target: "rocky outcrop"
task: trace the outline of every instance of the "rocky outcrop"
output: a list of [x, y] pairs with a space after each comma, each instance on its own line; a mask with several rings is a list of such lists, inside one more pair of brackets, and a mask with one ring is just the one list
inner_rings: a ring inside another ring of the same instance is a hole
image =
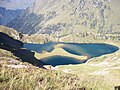
[[11, 28], [6, 27], [4, 26], [0, 26], [0, 32], [2, 32], [6, 34], [15, 39], [20, 40], [22, 38], [22, 34]]

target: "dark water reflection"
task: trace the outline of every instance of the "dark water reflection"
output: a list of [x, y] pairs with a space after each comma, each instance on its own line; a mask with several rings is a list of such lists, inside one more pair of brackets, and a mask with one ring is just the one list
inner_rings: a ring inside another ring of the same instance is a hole
[[[113, 53], [117, 51], [118, 49], [119, 51], [119, 48], [115, 46], [107, 44], [86, 44], [70, 43], [59, 43], [60, 44], [65, 44], [62, 47], [63, 49], [72, 54], [79, 55], [84, 55], [89, 57], [89, 59], [95, 57], [96, 57], [107, 54]], [[61, 65], [76, 64], [80, 64], [85, 62], [86, 61], [81, 61], [71, 57], [57, 56], [51, 56], [53, 57], [48, 57], [41, 60], [44, 61], [44, 62], [53, 66]], [[57, 44], [59, 44], [57, 43], [49, 43], [45, 44], [24, 44], [24, 47], [30, 50], [32, 50], [38, 52], [47, 51], [49, 52], [53, 50], [54, 49], [54, 45]]]
[[107, 44], [80, 44], [74, 43], [70, 43], [65, 45], [62, 47], [62, 48], [68, 52], [76, 55], [86, 55], [90, 58], [97, 57], [105, 54], [109, 54], [114, 52], [118, 50], [119, 48], [115, 46]]
[[71, 57], [57, 56], [51, 56], [53, 57], [48, 57], [41, 60], [53, 66], [62, 65], [76, 64], [80, 64], [85, 62], [86, 61], [81, 61], [77, 59]]

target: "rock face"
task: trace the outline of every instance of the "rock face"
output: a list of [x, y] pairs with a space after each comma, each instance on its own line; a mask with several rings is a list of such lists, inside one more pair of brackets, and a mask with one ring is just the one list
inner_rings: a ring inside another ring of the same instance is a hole
[[16, 18], [21, 14], [23, 10], [22, 9], [16, 10], [11, 10], [4, 8], [0, 7], [0, 25], [6, 25]]
[[14, 28], [19, 31], [26, 34], [26, 33], [29, 34], [39, 33], [52, 34], [57, 33], [54, 35], [59, 35], [59, 33], [63, 33], [63, 35], [70, 34], [70, 33], [74, 34], [84, 32], [88, 32], [107, 33], [112, 33], [119, 32], [120, 24], [120, 1], [118, 0], [76, 0], [37, 0], [31, 7], [26, 9], [25, 12], [20, 15], [19, 18], [15, 19], [15, 20], [8, 24], [8, 26]]

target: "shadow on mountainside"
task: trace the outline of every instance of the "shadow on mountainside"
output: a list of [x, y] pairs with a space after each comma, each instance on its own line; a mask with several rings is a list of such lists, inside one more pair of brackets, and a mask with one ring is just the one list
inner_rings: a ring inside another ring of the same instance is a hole
[[1, 32], [0, 33], [0, 48], [3, 49], [7, 50], [12, 52], [13, 54], [14, 55], [20, 58], [23, 62], [27, 62], [35, 66], [37, 66], [41, 68], [43, 68], [43, 65], [45, 65], [45, 63], [35, 58], [34, 55], [35, 53], [25, 49], [23, 49], [23, 43], [21, 41], [17, 40], [14, 39], [6, 34], [5, 34]]

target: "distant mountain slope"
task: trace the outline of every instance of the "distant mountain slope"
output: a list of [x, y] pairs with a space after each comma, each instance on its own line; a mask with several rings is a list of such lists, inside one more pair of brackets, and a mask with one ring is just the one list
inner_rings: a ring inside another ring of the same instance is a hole
[[11, 10], [15, 9], [13, 10], [18, 9], [24, 9], [28, 7], [34, 3], [36, 1], [34, 0], [0, 0], [0, 7], [3, 7], [9, 9], [13, 9]]
[[15, 10], [11, 10], [0, 7], [0, 25], [6, 25], [16, 18], [22, 13], [23, 9]]
[[120, 32], [120, 1], [118, 0], [37, 0], [30, 8], [26, 9], [27, 10], [16, 19], [9, 24], [7, 25], [10, 27], [14, 28], [19, 31], [23, 33], [31, 34], [38, 33], [45, 33], [50, 34], [58, 32], [58, 33], [60, 32], [64, 33], [64, 35], [71, 33], [91, 32], [104, 33], [113, 33]]

